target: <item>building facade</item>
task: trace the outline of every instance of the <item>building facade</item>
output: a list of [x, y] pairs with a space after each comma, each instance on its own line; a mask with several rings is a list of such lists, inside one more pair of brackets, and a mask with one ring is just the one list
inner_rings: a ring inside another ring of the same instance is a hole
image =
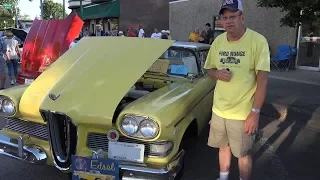
[[[202, 31], [206, 23], [213, 23], [213, 16], [217, 16], [219, 12], [222, 2], [222, 0], [171, 0], [169, 7], [170, 28], [171, 34], [173, 39], [180, 40], [188, 41], [189, 34], [193, 31], [195, 27], [199, 27]], [[296, 46], [297, 32], [297, 28], [283, 27], [280, 26], [280, 19], [283, 15], [278, 8], [269, 8], [269, 9], [257, 7], [257, 0], [243, 0], [243, 5], [245, 17], [246, 26], [251, 29], [255, 30], [265, 36], [269, 43], [271, 51], [272, 56], [275, 56], [277, 53], [277, 49], [278, 45], [283, 44], [287, 44], [292, 46]]]
[[[136, 1], [128, 0], [91, 0], [91, 3], [83, 4], [83, 14], [82, 19], [85, 23], [84, 28], [89, 30], [89, 32], [98, 35], [102, 31], [104, 32], [117, 30], [126, 32], [130, 25], [136, 29], [141, 25], [146, 32], [147, 36], [153, 34], [154, 28], [163, 29], [169, 29], [169, 5], [168, 0], [134, 0]], [[76, 12], [80, 16], [81, 14], [80, 9], [80, 5], [79, 0], [70, 0], [69, 3], [69, 8]]]

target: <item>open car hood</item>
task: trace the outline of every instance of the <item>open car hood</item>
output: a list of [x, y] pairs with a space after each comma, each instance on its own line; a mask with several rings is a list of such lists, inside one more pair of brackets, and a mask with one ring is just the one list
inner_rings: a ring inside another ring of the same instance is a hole
[[25, 116], [39, 116], [39, 109], [53, 111], [63, 113], [72, 118], [75, 124], [87, 123], [101, 125], [111, 125], [114, 112], [121, 100], [134, 84], [171, 45], [175, 41], [167, 40], [158, 40], [146, 38], [108, 37], [84, 37], [72, 48], [63, 55], [34, 81], [28, 88], [23, 95], [20, 102], [20, 113]]
[[35, 19], [28, 34], [25, 39], [22, 55], [22, 64], [21, 66], [22, 72], [33, 73], [41, 73], [54, 62], [63, 54], [68, 50], [71, 43], [74, 39], [78, 37], [81, 31], [82, 27], [84, 23], [77, 15], [78, 14], [73, 14], [65, 19], [59, 20], [41, 20]]

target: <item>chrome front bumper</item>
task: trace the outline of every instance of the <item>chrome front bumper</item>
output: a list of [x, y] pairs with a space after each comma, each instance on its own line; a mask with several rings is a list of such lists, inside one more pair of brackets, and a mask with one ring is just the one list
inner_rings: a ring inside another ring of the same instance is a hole
[[120, 179], [125, 180], [173, 180], [182, 169], [184, 154], [185, 154], [184, 150], [181, 150], [171, 161], [168, 165], [161, 169], [154, 169], [147, 166], [143, 167], [144, 166], [133, 166], [121, 164], [120, 167]]
[[29, 163], [36, 164], [45, 164], [47, 159], [47, 156], [44, 150], [37, 146], [33, 145], [24, 145], [24, 142], [22, 137], [20, 136], [16, 139], [3, 135], [0, 134], [0, 154], [13, 158]]

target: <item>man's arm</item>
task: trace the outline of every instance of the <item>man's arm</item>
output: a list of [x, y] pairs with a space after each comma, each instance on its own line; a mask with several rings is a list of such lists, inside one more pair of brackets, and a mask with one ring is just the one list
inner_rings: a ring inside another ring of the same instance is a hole
[[209, 69], [207, 72], [209, 77], [213, 80], [218, 80], [217, 76], [216, 75], [217, 69], [213, 68], [214, 69]]
[[265, 71], [258, 71], [257, 78], [257, 86], [254, 98], [253, 108], [260, 109], [261, 109], [264, 103], [267, 91], [268, 77], [268, 75], [269, 73]]

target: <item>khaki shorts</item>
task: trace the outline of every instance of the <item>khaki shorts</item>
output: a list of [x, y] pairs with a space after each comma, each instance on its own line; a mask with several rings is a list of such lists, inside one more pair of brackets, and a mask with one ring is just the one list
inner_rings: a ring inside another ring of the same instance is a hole
[[231, 120], [225, 119], [216, 115], [217, 114], [213, 113], [212, 118], [210, 122], [210, 129], [208, 141], [208, 146], [216, 148], [221, 148], [225, 147], [230, 146], [231, 148], [232, 153], [235, 157], [240, 158], [244, 157], [250, 154], [250, 151], [254, 143], [254, 141], [255, 135], [253, 135], [249, 136], [245, 134], [244, 129], [244, 120]]

